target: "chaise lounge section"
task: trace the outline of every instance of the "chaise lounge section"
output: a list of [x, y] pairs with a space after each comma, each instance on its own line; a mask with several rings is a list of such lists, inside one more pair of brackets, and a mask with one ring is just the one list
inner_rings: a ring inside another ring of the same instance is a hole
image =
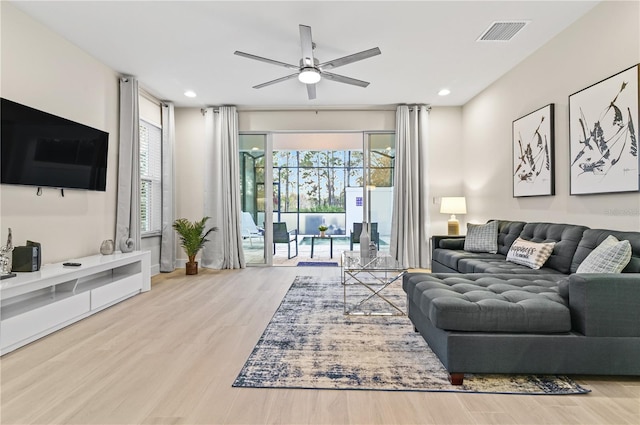
[[[640, 375], [640, 233], [588, 228], [584, 226], [549, 223], [528, 223], [498, 220], [498, 248], [496, 254], [464, 251], [464, 238], [433, 237], [433, 273], [409, 273], [403, 277], [403, 287], [408, 297], [408, 316], [448, 371], [453, 384], [461, 384], [465, 373], [590, 374], [607, 375]], [[579, 266], [609, 235], [629, 241], [632, 249], [630, 262], [618, 274], [576, 273]], [[555, 242], [552, 254], [541, 269], [533, 269], [506, 260], [509, 248], [517, 238], [538, 242]]]

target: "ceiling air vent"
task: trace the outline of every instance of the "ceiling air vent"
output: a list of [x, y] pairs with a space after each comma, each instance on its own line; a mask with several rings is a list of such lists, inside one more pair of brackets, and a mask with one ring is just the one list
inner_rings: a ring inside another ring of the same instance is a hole
[[510, 41], [524, 26], [528, 24], [528, 21], [497, 21], [492, 23], [490, 27], [476, 40], [479, 41]]

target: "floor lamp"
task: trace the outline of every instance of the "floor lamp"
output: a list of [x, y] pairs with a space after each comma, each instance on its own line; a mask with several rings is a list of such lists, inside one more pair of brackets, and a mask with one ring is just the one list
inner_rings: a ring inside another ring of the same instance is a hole
[[465, 197], [443, 197], [441, 204], [440, 213], [447, 214], [452, 214], [448, 222], [448, 235], [459, 235], [459, 222], [454, 214], [466, 214], [466, 202]]

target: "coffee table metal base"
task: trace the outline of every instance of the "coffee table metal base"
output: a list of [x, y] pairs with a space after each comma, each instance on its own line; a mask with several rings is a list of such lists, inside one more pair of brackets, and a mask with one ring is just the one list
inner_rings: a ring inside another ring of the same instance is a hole
[[[383, 291], [396, 281], [400, 280], [406, 272], [398, 263], [387, 255], [381, 255], [376, 259], [362, 265], [356, 259], [357, 252], [344, 252], [342, 256], [342, 275], [344, 311], [344, 315], [375, 316], [401, 316], [406, 315], [402, 308], [389, 299]], [[390, 307], [386, 310], [364, 310], [363, 307], [374, 298], [384, 301], [380, 304]], [[349, 299], [353, 299], [355, 295], [349, 296], [349, 288], [355, 286], [367, 288], [366, 294], [358, 297], [355, 303], [349, 303]]]

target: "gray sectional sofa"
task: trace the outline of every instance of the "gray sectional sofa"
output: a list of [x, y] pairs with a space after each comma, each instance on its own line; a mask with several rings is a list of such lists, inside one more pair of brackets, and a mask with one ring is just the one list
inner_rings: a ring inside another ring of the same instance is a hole
[[[612, 375], [640, 375], [640, 232], [625, 232], [554, 223], [529, 223], [498, 220], [498, 253], [464, 251], [464, 237], [432, 237], [432, 273], [408, 273], [403, 278], [403, 288], [407, 294], [409, 318], [447, 369], [452, 383], [462, 385], [464, 373], [583, 374]], [[621, 240], [629, 240], [632, 248], [632, 259], [620, 274], [598, 274], [576, 273], [578, 266], [610, 234]], [[542, 268], [537, 270], [507, 261], [506, 256], [511, 245], [518, 237], [535, 242], [555, 242], [553, 252]]]

